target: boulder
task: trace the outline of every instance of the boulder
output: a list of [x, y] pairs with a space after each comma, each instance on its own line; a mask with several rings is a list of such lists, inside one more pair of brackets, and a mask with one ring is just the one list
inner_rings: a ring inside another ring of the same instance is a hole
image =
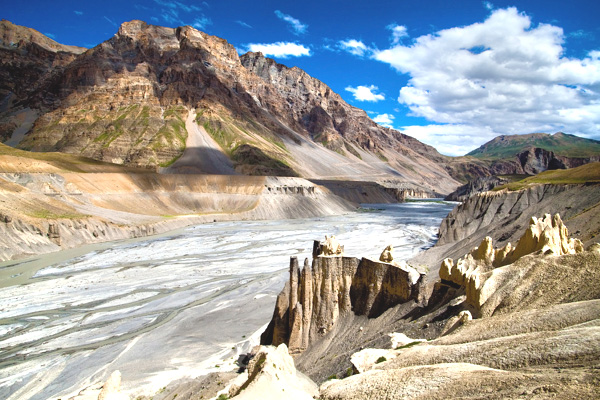
[[343, 255], [343, 248], [334, 235], [329, 237], [325, 236], [325, 241], [323, 246], [321, 255], [328, 256], [338, 256]]
[[393, 254], [393, 249], [392, 245], [388, 245], [381, 254], [379, 260], [379, 261], [384, 262], [391, 263], [393, 260], [394, 259]]
[[394, 332], [389, 334], [391, 341], [391, 348], [394, 349], [408, 345], [417, 342], [424, 342], [427, 340], [425, 339], [414, 339], [407, 336], [403, 333], [398, 333]]
[[373, 349], [369, 348], [360, 351], [352, 355], [350, 360], [353, 366], [354, 370], [359, 373], [363, 373], [372, 369], [375, 365], [389, 360], [397, 356], [394, 351], [387, 349]]
[[120, 392], [121, 376], [121, 372], [117, 370], [112, 373], [103, 386], [98, 396], [98, 400], [127, 400], [130, 398], [124, 394]]
[[242, 376], [247, 380], [237, 379], [232, 385], [229, 392], [229, 397], [241, 400], [246, 399], [284, 399], [311, 400], [318, 395], [318, 386], [308, 378], [296, 370], [293, 359], [288, 352], [288, 348], [284, 343], [276, 347], [270, 346], [261, 346], [257, 353], [248, 364], [247, 375]]

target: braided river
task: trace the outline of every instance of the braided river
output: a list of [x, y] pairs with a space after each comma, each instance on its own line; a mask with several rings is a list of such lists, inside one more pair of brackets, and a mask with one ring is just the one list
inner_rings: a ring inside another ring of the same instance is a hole
[[122, 391], [133, 396], [151, 395], [171, 381], [232, 367], [238, 355], [250, 350], [271, 318], [276, 297], [288, 277], [289, 256], [297, 256], [301, 262], [311, 255], [313, 242], [333, 233], [344, 246], [346, 255], [377, 259], [386, 245], [393, 244], [395, 259], [406, 260], [435, 243], [440, 222], [455, 205], [428, 200], [389, 205], [364, 205], [362, 211], [338, 216], [292, 220], [227, 222], [199, 225], [155, 237], [90, 246], [20, 261], [0, 263], [0, 399], [28, 399], [69, 398], [85, 388], [102, 382], [115, 370], [122, 371]]

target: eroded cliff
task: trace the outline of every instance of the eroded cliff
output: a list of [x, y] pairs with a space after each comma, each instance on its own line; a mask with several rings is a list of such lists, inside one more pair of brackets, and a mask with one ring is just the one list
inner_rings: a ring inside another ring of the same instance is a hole
[[411, 301], [418, 302], [424, 300], [420, 297], [423, 276], [409, 265], [376, 261], [365, 258], [346, 257], [341, 255], [321, 255], [319, 242], [315, 242], [312, 266], [306, 258], [303, 269], [299, 270], [297, 258], [292, 257], [290, 261], [290, 279], [278, 297], [272, 320], [261, 339], [261, 343], [277, 345], [284, 343], [288, 345], [291, 354], [298, 354], [305, 350], [312, 344], [320, 340], [333, 330], [340, 319], [344, 319], [351, 314], [374, 318], [395, 305]]
[[164, 175], [152, 173], [76, 173], [60, 171], [52, 174], [38, 173], [0, 173], [0, 259], [5, 260], [66, 249], [86, 244], [153, 235], [189, 225], [217, 221], [250, 219], [283, 219], [337, 214], [354, 210], [354, 205], [334, 195], [325, 188], [300, 178], [292, 178], [198, 175]]

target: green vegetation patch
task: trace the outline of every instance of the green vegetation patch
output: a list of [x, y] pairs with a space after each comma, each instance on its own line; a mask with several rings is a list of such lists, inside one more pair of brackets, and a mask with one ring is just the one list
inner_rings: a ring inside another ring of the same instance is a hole
[[385, 162], [388, 162], [389, 161], [387, 157], [382, 153], [381, 152], [377, 152], [377, 155], [379, 159]]
[[553, 151], [555, 154], [568, 157], [583, 158], [600, 154], [600, 141], [593, 140], [562, 133], [557, 133], [553, 135], [535, 133], [537, 134], [502, 136], [498, 137], [467, 154], [479, 158], [495, 159], [512, 158], [517, 154], [532, 147], [542, 148], [549, 151]]
[[405, 345], [396, 347], [396, 350], [404, 349], [412, 347], [423, 342], [417, 341], [413, 341], [415, 342], [411, 342]]
[[89, 215], [82, 214], [74, 212], [73, 213], [65, 212], [58, 213], [45, 209], [41, 209], [25, 213], [31, 217], [41, 219], [82, 219], [90, 217]]
[[493, 189], [495, 191], [507, 188], [509, 190], [514, 191], [523, 189], [531, 185], [538, 184], [575, 184], [600, 183], [600, 162], [596, 162], [583, 165], [579, 167], [570, 169], [552, 170], [545, 171], [537, 175], [529, 177], [520, 181], [508, 183], [508, 184], [499, 186]]
[[344, 142], [344, 146], [347, 151], [352, 154], [358, 158], [362, 160], [362, 158], [361, 156], [355, 148], [349, 143], [345, 141]]

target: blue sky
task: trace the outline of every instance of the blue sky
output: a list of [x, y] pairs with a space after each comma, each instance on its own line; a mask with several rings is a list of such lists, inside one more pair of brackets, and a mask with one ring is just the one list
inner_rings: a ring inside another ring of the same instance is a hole
[[327, 84], [351, 104], [365, 110], [380, 124], [393, 127], [436, 147], [443, 154], [462, 155], [498, 135], [561, 131], [600, 140], [600, 25], [597, 21], [600, 11], [600, 2], [590, 0], [454, 1], [444, 0], [344, 1], [336, 0], [306, 1], [149, 0], [88, 2], [59, 0], [51, 1], [30, 1], [11, 7], [4, 6], [0, 16], [14, 23], [31, 27], [64, 44], [92, 47], [113, 36], [122, 22], [137, 19], [163, 26], [191, 25], [204, 32], [224, 38], [241, 51], [258, 50], [288, 66], [297, 66]]

